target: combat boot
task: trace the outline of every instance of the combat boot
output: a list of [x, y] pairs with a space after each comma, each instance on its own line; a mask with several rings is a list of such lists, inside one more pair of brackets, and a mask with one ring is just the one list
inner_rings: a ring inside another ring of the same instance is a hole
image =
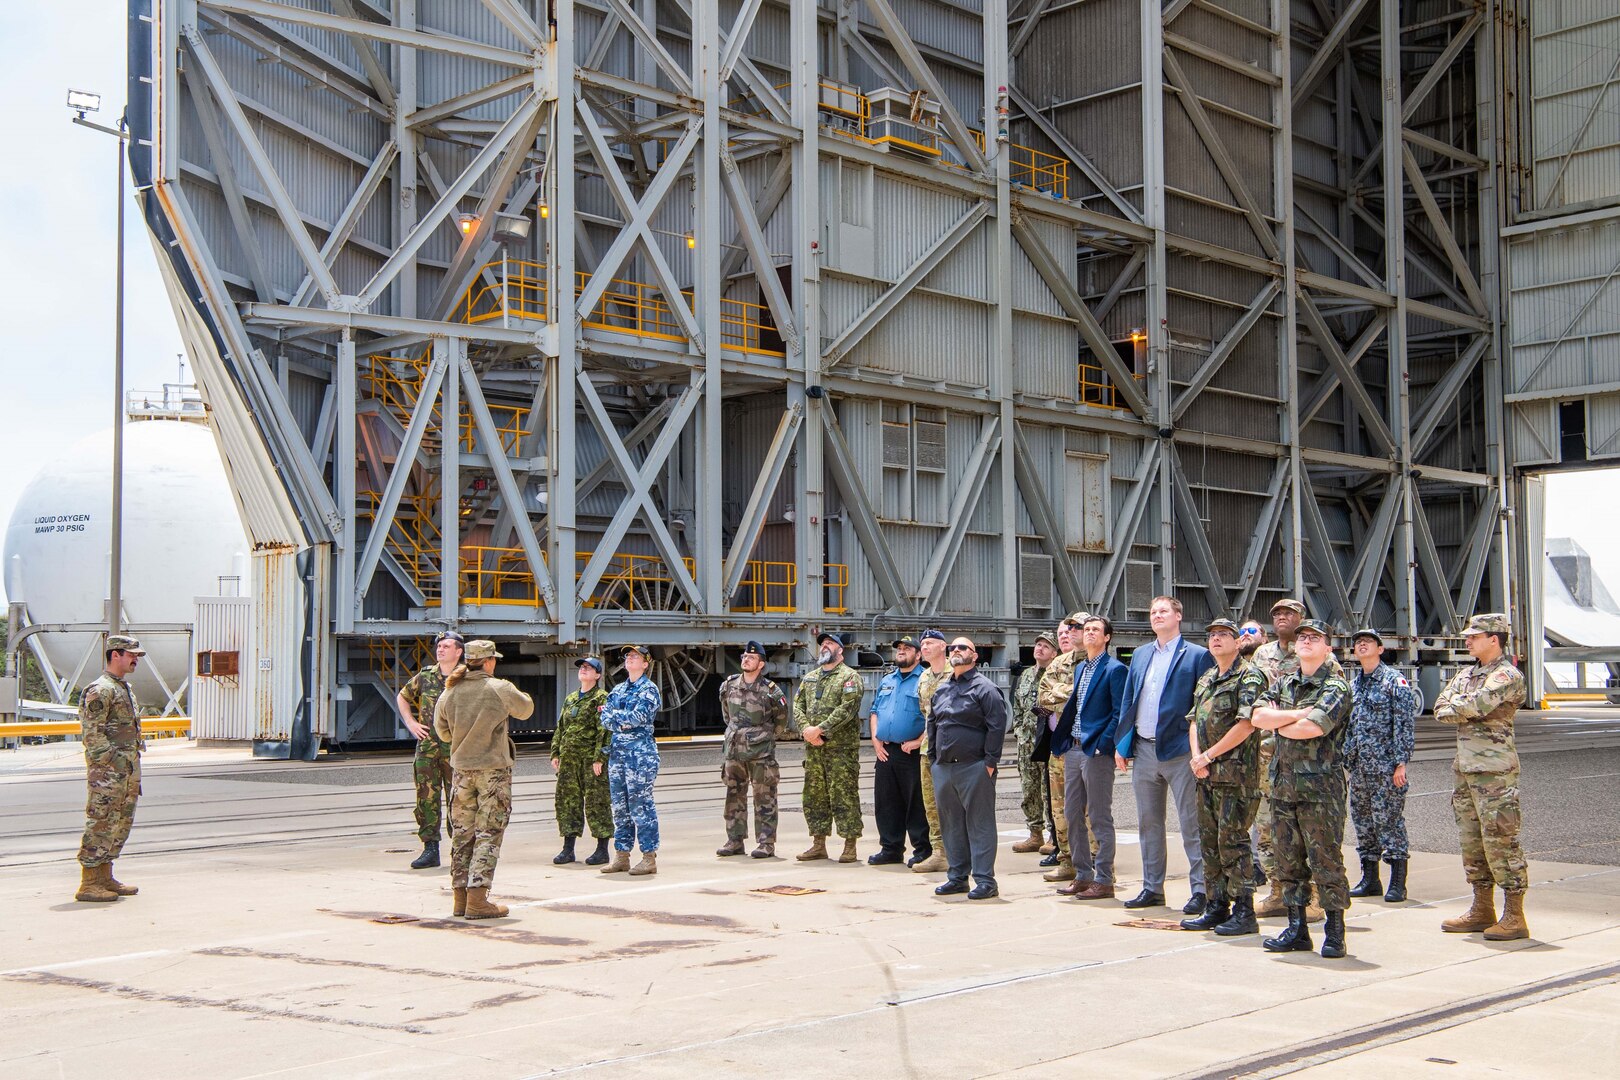
[[467, 895], [467, 889], [464, 887], [453, 887], [453, 909], [452, 913], [453, 917], [462, 917], [466, 915]]
[[562, 848], [552, 861], [557, 865], [569, 864], [576, 861], [575, 844], [577, 839], [573, 836], [564, 836]]
[[1039, 829], [1031, 829], [1028, 839], [1011, 844], [1011, 850], [1016, 853], [1033, 853], [1041, 850], [1045, 839]]
[[1050, 882], [1061, 882], [1075, 880], [1076, 874], [1071, 859], [1063, 856], [1052, 870], [1043, 875], [1043, 880]]
[[1256, 920], [1252, 894], [1245, 893], [1239, 896], [1233, 901], [1231, 917], [1213, 929], [1218, 936], [1238, 936], [1258, 933], [1258, 925]]
[[124, 884], [113, 877], [111, 863], [105, 865], [105, 876], [104, 885], [120, 896], [132, 896], [138, 894], [139, 890], [136, 886]]
[[1324, 921], [1325, 917], [1325, 911], [1321, 906], [1317, 888], [1314, 884], [1310, 887], [1308, 903], [1306, 908], [1305, 919], [1307, 923], [1314, 923]]
[[774, 842], [764, 841], [760, 841], [756, 847], [750, 854], [751, 857], [757, 859], [765, 859], [774, 857]]
[[745, 841], [741, 838], [728, 839], [727, 843], [716, 850], [716, 855], [720, 857], [726, 857], [740, 855], [744, 853], [745, 849]]
[[1057, 846], [1055, 840], [1045, 839], [1039, 849], [1039, 853], [1043, 856], [1051, 856], [1055, 854], [1057, 850]]
[[859, 858], [857, 850], [857, 840], [853, 838], [845, 838], [845, 843], [844, 848], [837, 861], [845, 864], [857, 862]]
[[81, 884], [75, 895], [76, 901], [89, 902], [112, 902], [120, 899], [119, 894], [106, 884], [106, 877], [110, 876], [110, 869], [105, 865], [93, 867], [81, 867]]
[[1180, 925], [1181, 929], [1191, 931], [1206, 931], [1214, 929], [1228, 920], [1231, 915], [1231, 906], [1225, 896], [1224, 892], [1218, 889], [1212, 889], [1208, 896], [1202, 913], [1195, 917], [1181, 920]]
[[826, 846], [826, 836], [814, 836], [810, 847], [796, 856], [797, 861], [811, 861], [824, 860], [828, 858]]
[[1311, 951], [1313, 947], [1305, 917], [1305, 908], [1301, 905], [1291, 905], [1287, 907], [1288, 925], [1280, 934], [1273, 938], [1264, 939], [1263, 944], [1265, 951], [1274, 952]]
[[602, 867], [600, 872], [605, 874], [627, 872], [630, 868], [629, 852], [615, 850], [612, 857], [612, 861], [607, 865]]
[[1501, 919], [1483, 932], [1484, 939], [1490, 941], [1508, 941], [1528, 938], [1530, 934], [1523, 910], [1523, 900], [1526, 890], [1504, 891], [1504, 910]]
[[935, 848], [928, 858], [915, 862], [911, 866], [911, 870], [916, 873], [934, 873], [947, 871], [949, 867], [948, 859], [941, 849]]
[[1285, 914], [1287, 909], [1283, 898], [1280, 884], [1274, 880], [1269, 882], [1269, 893], [1254, 908], [1254, 914], [1259, 918], [1272, 917]]
[[649, 876], [657, 873], [657, 858], [656, 853], [643, 850], [640, 862], [628, 871], [630, 876]]
[[1385, 903], [1398, 903], [1407, 900], [1407, 881], [1408, 859], [1390, 859], [1390, 884], [1384, 896]]
[[593, 866], [599, 866], [609, 862], [608, 838], [598, 838], [596, 850], [584, 860], [586, 865]]
[[1490, 884], [1475, 884], [1473, 888], [1473, 900], [1469, 909], [1461, 916], [1443, 921], [1441, 925], [1443, 932], [1452, 933], [1469, 933], [1483, 931], [1491, 928], [1498, 922], [1494, 904], [1494, 886]]
[[1344, 958], [1347, 954], [1345, 935], [1344, 913], [1340, 911], [1330, 911], [1325, 913], [1324, 939], [1320, 954], [1324, 958]]
[[409, 866], [413, 869], [422, 869], [439, 867], [441, 863], [438, 839], [424, 841], [423, 851]]
[[1380, 864], [1378, 859], [1361, 858], [1362, 879], [1349, 890], [1349, 895], [1354, 898], [1372, 897], [1382, 892], [1383, 886], [1380, 876]]
[[489, 902], [487, 898], [488, 887], [467, 888], [465, 916], [469, 920], [507, 917], [509, 911], [508, 907]]

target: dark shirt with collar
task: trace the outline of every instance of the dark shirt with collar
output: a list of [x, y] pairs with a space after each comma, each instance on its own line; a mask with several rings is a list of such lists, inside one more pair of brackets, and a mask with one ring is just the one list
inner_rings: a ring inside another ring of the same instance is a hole
[[975, 666], [962, 674], [953, 674], [939, 683], [932, 696], [927, 726], [931, 760], [946, 763], [981, 760], [988, 766], [998, 765], [1001, 756], [1008, 719], [1006, 703], [999, 689]]

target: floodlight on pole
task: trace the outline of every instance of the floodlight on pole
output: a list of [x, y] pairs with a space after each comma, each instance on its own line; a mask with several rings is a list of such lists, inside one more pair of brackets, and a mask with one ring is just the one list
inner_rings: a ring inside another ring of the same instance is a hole
[[100, 112], [101, 95], [84, 91], [69, 89], [67, 93], [67, 106], [78, 113], [82, 119], [86, 113]]

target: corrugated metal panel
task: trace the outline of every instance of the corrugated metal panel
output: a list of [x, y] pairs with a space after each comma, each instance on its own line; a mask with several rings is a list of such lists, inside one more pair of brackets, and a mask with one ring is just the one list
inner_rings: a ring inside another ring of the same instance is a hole
[[1077, 372], [1076, 361], [1079, 345], [1079, 335], [1076, 325], [1066, 320], [1042, 318], [1015, 312], [1012, 321], [1013, 349], [1017, 393], [1073, 402], [1077, 395]]
[[256, 667], [254, 650], [253, 603], [250, 597], [197, 597], [193, 643], [195, 652], [224, 651], [237, 653], [240, 673], [235, 680], [194, 677], [190, 692], [193, 737], [197, 739], [250, 740], [258, 733], [252, 718], [253, 682]]
[[1620, 82], [1614, 75], [1620, 60], [1620, 14], [1612, 0], [1562, 0], [1531, 5], [1532, 136], [1534, 151], [1534, 195], [1536, 208], [1552, 209], [1620, 198], [1620, 128], [1613, 120], [1620, 107]]
[[1620, 381], [1620, 307], [1612, 299], [1620, 293], [1620, 218], [1595, 223], [1533, 233], [1514, 240], [1509, 248], [1511, 292], [1508, 325], [1512, 340], [1511, 387], [1516, 392], [1576, 387]]
[[1606, 459], [1620, 457], [1620, 394], [1595, 395], [1587, 400], [1587, 454], [1590, 459]]
[[305, 593], [298, 569], [297, 550], [290, 548], [254, 551], [251, 574], [255, 611], [251, 719], [252, 733], [247, 737], [268, 740], [289, 740], [302, 689], [301, 667], [305, 630]]

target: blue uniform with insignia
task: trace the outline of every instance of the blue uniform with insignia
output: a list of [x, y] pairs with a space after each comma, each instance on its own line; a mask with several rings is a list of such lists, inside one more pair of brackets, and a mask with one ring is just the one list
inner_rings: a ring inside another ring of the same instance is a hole
[[629, 853], [638, 843], [643, 853], [656, 852], [659, 846], [659, 827], [653, 789], [661, 762], [653, 733], [656, 716], [661, 707], [661, 694], [651, 678], [644, 676], [637, 680], [620, 683], [611, 690], [601, 711], [600, 724], [611, 733], [608, 762], [609, 789], [614, 828], [614, 846], [617, 851]]
[[1408, 680], [1394, 668], [1381, 662], [1371, 673], [1356, 668], [1351, 680], [1353, 704], [1344, 753], [1350, 781], [1350, 809], [1357, 837], [1358, 852], [1362, 861], [1407, 860], [1409, 852], [1404, 810], [1407, 788], [1393, 784], [1394, 769], [1410, 759], [1414, 746], [1418, 696]]

